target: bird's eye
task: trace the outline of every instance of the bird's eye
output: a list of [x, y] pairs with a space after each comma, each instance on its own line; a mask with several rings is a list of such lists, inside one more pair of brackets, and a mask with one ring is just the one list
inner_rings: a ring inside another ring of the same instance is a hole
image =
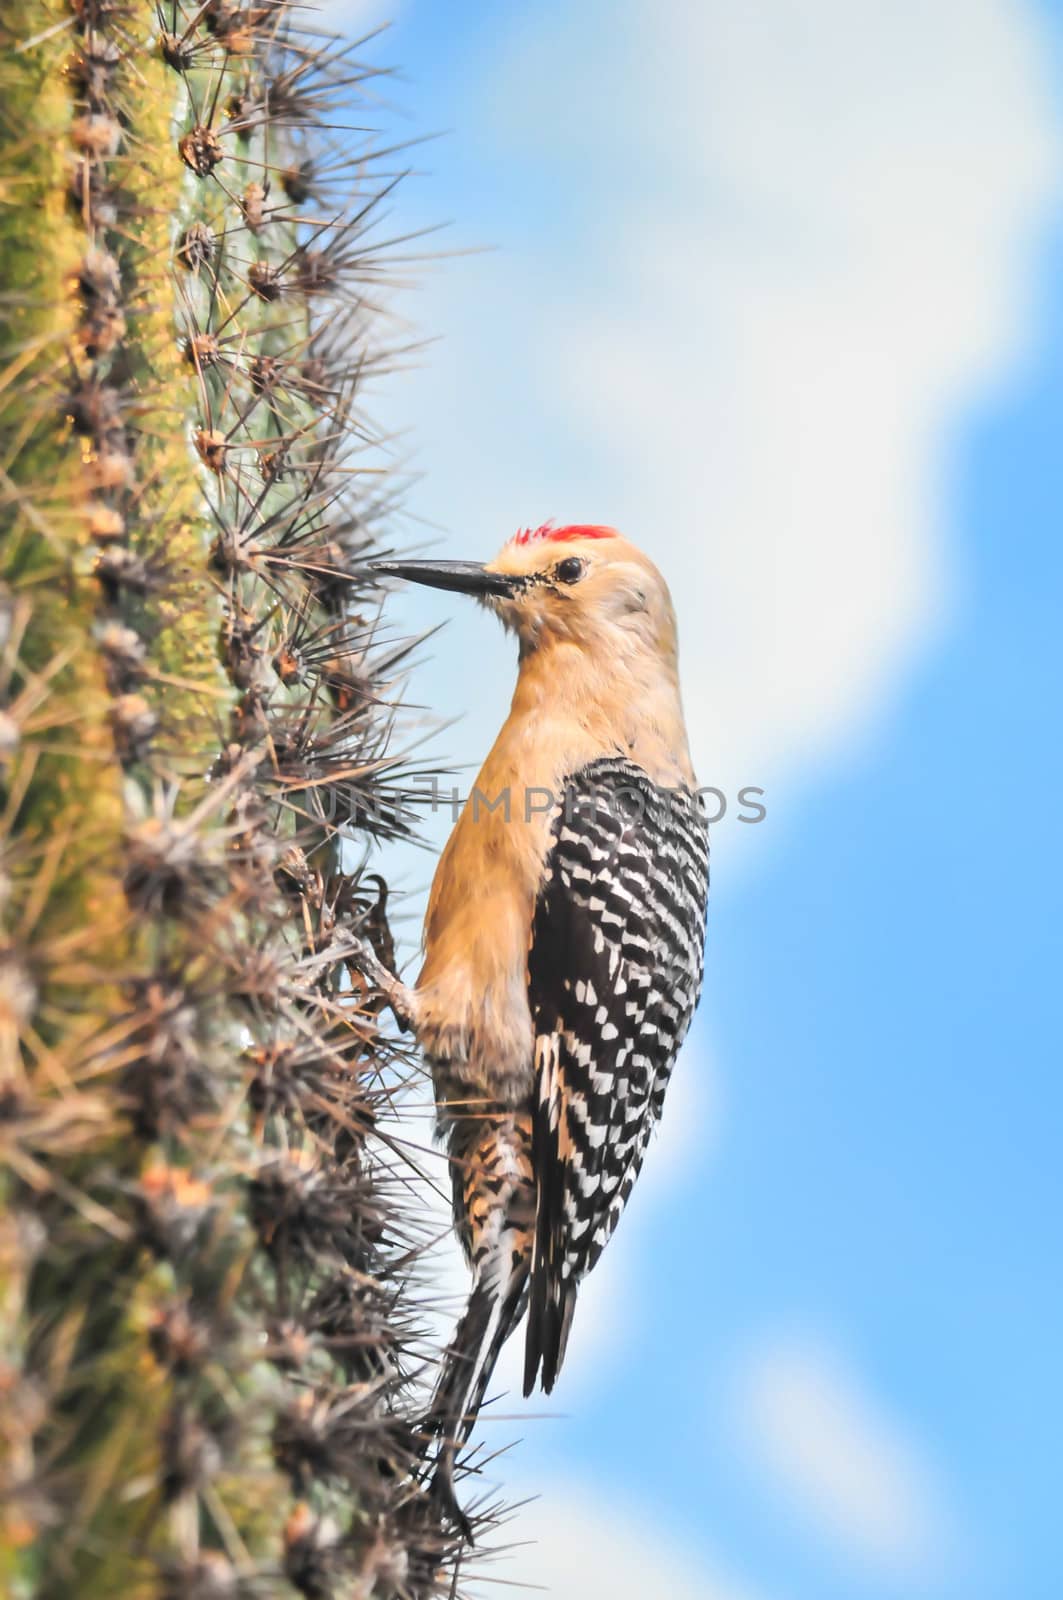
[[583, 560], [573, 556], [562, 560], [555, 569], [554, 575], [557, 581], [567, 584], [574, 584], [581, 579], [585, 571], [585, 564]]

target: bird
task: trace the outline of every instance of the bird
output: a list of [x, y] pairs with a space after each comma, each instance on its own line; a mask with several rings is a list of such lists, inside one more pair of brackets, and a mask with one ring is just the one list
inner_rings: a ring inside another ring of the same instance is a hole
[[502, 1347], [526, 1314], [523, 1393], [552, 1391], [564, 1359], [580, 1283], [596, 1264], [631, 1193], [701, 991], [709, 875], [708, 827], [691, 762], [680, 693], [676, 617], [666, 582], [650, 558], [615, 529], [602, 525], [548, 523], [519, 530], [490, 562], [396, 559], [371, 562], [373, 573], [475, 597], [517, 637], [518, 675], [511, 708], [438, 861], [425, 916], [422, 971], [413, 986], [401, 982], [365, 945], [360, 969], [414, 1036], [433, 1074], [438, 1132], [450, 1158], [455, 1229], [472, 1272], [470, 1296], [442, 1364], [425, 1431], [440, 1440], [432, 1484], [446, 1512], [471, 1541], [472, 1530], [453, 1489], [456, 1459], [467, 1443]]

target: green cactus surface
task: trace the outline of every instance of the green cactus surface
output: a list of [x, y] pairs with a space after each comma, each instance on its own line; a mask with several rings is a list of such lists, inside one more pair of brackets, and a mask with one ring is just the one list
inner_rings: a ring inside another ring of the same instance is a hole
[[380, 302], [396, 259], [382, 226], [395, 156], [348, 126], [370, 124], [372, 67], [286, 0], [239, 6], [220, 1], [23, 0], [0, 20], [0, 912], [0, 1589], [22, 1600], [308, 1596], [311, 1600], [451, 1594], [460, 1557], [421, 1481], [419, 1296], [427, 1227], [387, 1123], [398, 1088], [417, 1070], [349, 964], [354, 937], [387, 940], [384, 890], [349, 867], [371, 841], [403, 833], [409, 768], [395, 748], [396, 682], [406, 646], [379, 646], [364, 558], [389, 531], [396, 497], [366, 415], [365, 384], [392, 360], [390, 324]]

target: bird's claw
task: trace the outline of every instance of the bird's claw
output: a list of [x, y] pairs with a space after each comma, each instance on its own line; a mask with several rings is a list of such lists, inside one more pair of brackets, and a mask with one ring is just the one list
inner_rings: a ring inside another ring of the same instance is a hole
[[381, 994], [391, 1011], [400, 1030], [406, 1032], [413, 1032], [413, 1014], [412, 995], [407, 986], [385, 967], [366, 940], [353, 935], [349, 941], [346, 960], [349, 969], [359, 974], [364, 980]]
[[471, 1546], [475, 1544], [471, 1522], [457, 1500], [454, 1484], [454, 1461], [453, 1446], [444, 1446], [437, 1461], [432, 1478], [430, 1492], [442, 1518], [450, 1521], [459, 1532], [463, 1541]]

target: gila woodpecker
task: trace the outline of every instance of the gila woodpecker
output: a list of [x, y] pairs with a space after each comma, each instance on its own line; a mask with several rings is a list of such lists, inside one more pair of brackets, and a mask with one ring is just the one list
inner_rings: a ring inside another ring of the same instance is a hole
[[510, 711], [440, 859], [425, 918], [423, 967], [415, 987], [404, 986], [365, 951], [363, 970], [414, 1033], [433, 1072], [440, 1133], [450, 1156], [456, 1229], [473, 1272], [469, 1302], [443, 1364], [429, 1425], [441, 1437], [434, 1480], [448, 1513], [468, 1532], [453, 1492], [454, 1459], [468, 1438], [500, 1350], [527, 1310], [524, 1391], [552, 1389], [563, 1360], [580, 1281], [595, 1265], [627, 1201], [663, 1103], [669, 1074], [699, 998], [708, 882], [708, 833], [688, 752], [679, 688], [675, 618], [667, 586], [651, 560], [611, 528], [550, 525], [518, 533], [492, 562], [376, 561], [376, 572], [475, 596], [518, 636], [519, 673]]

